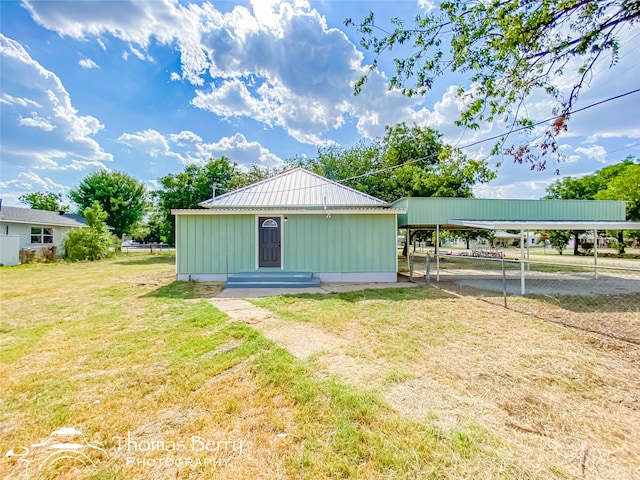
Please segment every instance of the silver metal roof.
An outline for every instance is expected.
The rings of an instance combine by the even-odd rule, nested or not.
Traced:
[[[351,215],[355,214],[362,215],[385,215],[406,213],[404,209],[399,209],[372,207],[346,207],[321,209],[315,208],[304,209],[293,207],[285,207],[265,208],[256,207],[254,208],[219,208],[197,209],[172,209],[170,214],[177,215],[190,215],[207,216],[230,215],[240,214],[245,215],[259,215],[263,214],[284,215],[324,215],[329,214],[334,215]]]
[[[251,208],[270,207],[324,208],[353,207],[384,207],[389,206],[386,202],[335,182],[301,168],[296,168],[273,177],[200,203],[200,206],[207,208]]]
[[[78,215],[67,214],[61,215],[57,212],[17,207],[2,206],[0,210],[0,221],[4,222],[17,223],[40,225],[63,226],[70,227],[80,227],[85,225],[84,220]]]

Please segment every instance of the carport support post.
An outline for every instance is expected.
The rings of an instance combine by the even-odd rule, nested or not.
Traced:
[[[524,252],[524,241],[525,237],[524,234],[524,230],[520,230],[520,253],[521,287],[521,295],[525,295],[525,273]]]
[[[598,254],[598,248],[597,233],[599,232],[595,228],[593,232],[594,236],[594,277],[597,281],[598,277],[598,268],[597,264]]]
[[[439,224],[436,224],[436,245],[435,249],[436,255],[436,281],[438,281],[439,283],[440,277],[440,259],[439,255],[440,237],[440,229]]]

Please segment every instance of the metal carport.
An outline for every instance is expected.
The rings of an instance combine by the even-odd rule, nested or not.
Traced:
[[[611,230],[640,230],[640,222],[626,222],[626,202],[606,200],[554,200],[501,199],[450,198],[445,197],[405,197],[392,203],[390,207],[405,210],[404,214],[398,214],[398,229],[406,229],[408,237],[413,230],[431,230],[436,232],[436,253],[440,239],[440,230],[465,229],[520,230],[521,250],[521,290],[524,295],[524,236],[527,231],[536,230],[575,230],[594,231]],[[439,258],[436,254],[437,281],[440,273]],[[593,260],[597,267],[597,250]]]
[[[450,224],[467,228],[495,230],[520,230],[520,268],[521,294],[525,295],[525,258],[524,239],[527,232],[534,230],[563,230],[592,231],[594,235],[594,239],[597,238],[598,231],[607,230],[640,230],[640,222],[610,221],[491,221],[454,220],[448,220]],[[597,269],[598,251],[597,242],[594,242],[594,274],[597,279]],[[439,258],[437,257],[436,262],[437,276],[439,279]],[[436,243],[439,244],[439,228],[436,235]],[[527,251],[529,247],[527,242]]]

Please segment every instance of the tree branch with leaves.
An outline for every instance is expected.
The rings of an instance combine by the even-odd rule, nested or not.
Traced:
[[[465,106],[456,124],[472,129],[478,129],[481,123],[500,119],[511,125],[508,131],[518,127],[534,128],[534,121],[523,113],[521,106],[534,91],[544,91],[554,100],[553,120],[540,136],[537,150],[530,145],[505,147],[509,131],[494,147],[493,154],[502,152],[520,163],[529,163],[532,169],[547,169],[547,158],[562,159],[555,138],[567,128],[567,123],[581,91],[588,83],[595,64],[605,54],[610,55],[610,66],[617,62],[620,46],[619,37],[623,29],[631,28],[640,18],[640,0],[506,0],[482,1],[451,0],[440,3],[437,13],[418,14],[410,28],[403,19],[391,18],[391,29],[382,28],[372,12],[359,23],[347,18],[345,24],[356,28],[363,34],[360,45],[375,54],[369,69],[355,84],[354,92],[359,95],[373,70],[378,69],[380,59],[394,50],[408,50],[408,54],[394,58],[395,73],[390,77],[389,88],[399,90],[408,97],[424,95],[431,90],[436,80],[448,71],[466,74],[474,87],[469,90],[459,89],[458,94],[465,97]],[[575,75],[567,93],[562,91],[555,80],[568,73]]]

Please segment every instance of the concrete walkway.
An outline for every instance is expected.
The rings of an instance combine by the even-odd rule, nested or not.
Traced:
[[[340,292],[349,292],[370,289],[403,288],[417,287],[417,284],[406,282],[392,282],[390,283],[323,283],[319,287],[301,288],[227,288],[220,293],[216,298],[256,298],[279,295],[314,294],[326,294]]]

